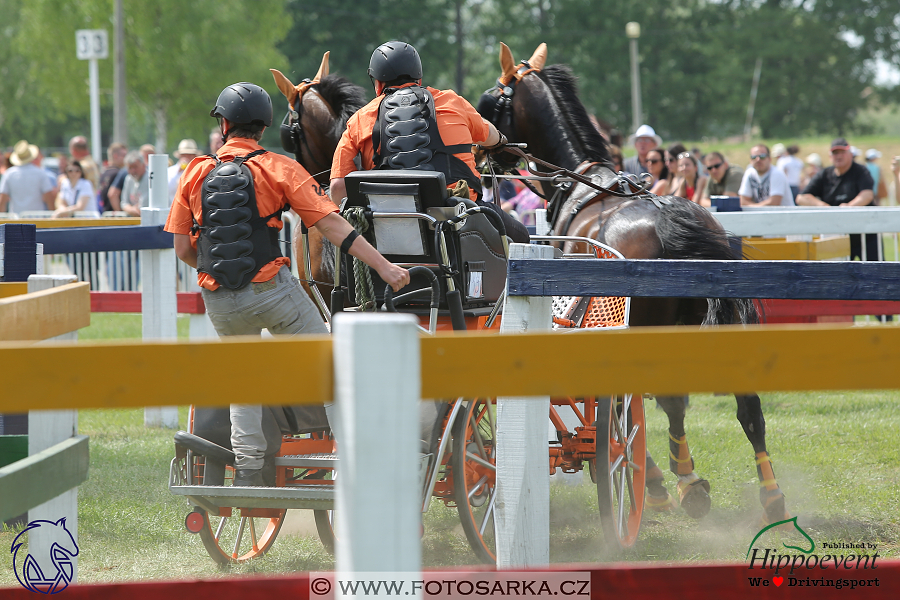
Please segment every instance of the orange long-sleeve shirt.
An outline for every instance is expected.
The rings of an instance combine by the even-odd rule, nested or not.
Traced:
[[[261,216],[272,214],[287,204],[298,214],[305,225],[310,227],[329,214],[338,211],[325,192],[301,165],[291,158],[272,152],[266,152],[245,162],[253,176],[258,211]],[[215,162],[210,156],[201,156],[192,160],[183,173],[164,230],[173,233],[191,235],[191,243],[196,248],[198,235],[190,234],[194,219],[202,225],[202,184],[208,174],[215,166]],[[262,147],[253,140],[246,138],[232,138],[218,150],[217,155],[223,161],[246,155]],[[252,282],[264,282],[274,277],[282,265],[290,265],[290,257],[282,257],[265,264],[253,278]],[[220,286],[211,275],[198,272],[198,284],[206,289],[215,290]],[[267,225],[281,229],[284,225],[279,219],[271,218]]]

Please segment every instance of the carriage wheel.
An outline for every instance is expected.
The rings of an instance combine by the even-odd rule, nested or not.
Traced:
[[[496,546],[494,513],[496,496],[496,420],[494,399],[476,399],[469,401],[457,417],[453,426],[453,445],[450,460],[453,479],[453,493],[463,529],[470,545],[479,559],[488,564],[496,564]]]
[[[646,440],[642,395],[627,394],[606,399],[598,398],[597,413],[596,468],[596,479],[601,522],[607,542],[614,548],[625,548],[633,546],[637,538],[640,527],[644,502],[646,471]],[[603,457],[608,457],[608,465],[602,462]]]
[[[286,509],[281,509],[268,511],[272,516],[259,517],[253,516],[241,516],[242,508],[232,508],[232,516],[211,516],[204,510],[197,508],[196,511],[203,515],[204,522],[199,534],[207,551],[213,560],[221,564],[243,563],[265,555],[272,547],[285,519]]]
[[[314,510],[314,518],[318,536],[326,551],[333,555],[335,554],[335,543],[336,539],[334,525],[334,510]]]

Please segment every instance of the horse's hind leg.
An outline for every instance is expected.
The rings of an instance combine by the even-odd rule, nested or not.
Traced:
[[[708,481],[697,476],[694,472],[694,464],[685,435],[684,422],[686,401],[684,396],[657,397],[657,400],[669,419],[670,470],[678,476],[677,486],[682,507],[689,516],[696,519],[702,518],[709,512],[711,503],[709,495],[710,486]]]
[[[760,399],[757,394],[751,395],[736,395],[737,407],[737,417],[741,424],[748,439],[752,444],[756,457],[757,472],[760,484],[760,501],[764,509],[763,522],[767,525],[790,517],[785,507],[784,496],[775,478],[772,462],[766,449],[765,436],[765,420],[762,412]]]
[[[645,503],[647,507],[657,512],[665,512],[670,510],[676,506],[674,499],[669,493],[664,484],[664,476],[662,471],[653,459],[648,449],[646,456],[646,470],[647,468],[646,481],[647,496]]]

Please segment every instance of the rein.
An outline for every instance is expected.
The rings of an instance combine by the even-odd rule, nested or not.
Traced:
[[[592,188],[602,193],[613,196],[627,198],[646,194],[651,186],[649,182],[645,181],[639,184],[624,176],[620,177],[618,183],[628,182],[628,189],[621,191],[606,187],[594,182],[593,180],[578,173],[550,163],[525,152],[520,147],[513,145],[508,145],[498,150],[518,156],[526,161],[530,173],[538,176],[552,178],[566,177]],[[531,168],[531,161],[552,170],[542,171]],[[588,168],[593,165],[599,163],[588,163]]]

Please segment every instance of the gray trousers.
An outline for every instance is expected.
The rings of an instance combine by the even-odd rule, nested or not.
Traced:
[[[328,334],[325,323],[312,301],[286,266],[282,266],[274,278],[266,282],[250,284],[237,290],[229,290],[222,287],[214,291],[201,289],[209,318],[220,336],[245,335],[260,335],[263,328],[275,335]],[[236,456],[235,469],[258,469],[262,467],[267,445],[262,427],[262,407],[258,405],[230,404],[231,428],[231,443]],[[333,428],[332,406],[326,405],[326,411]]]

